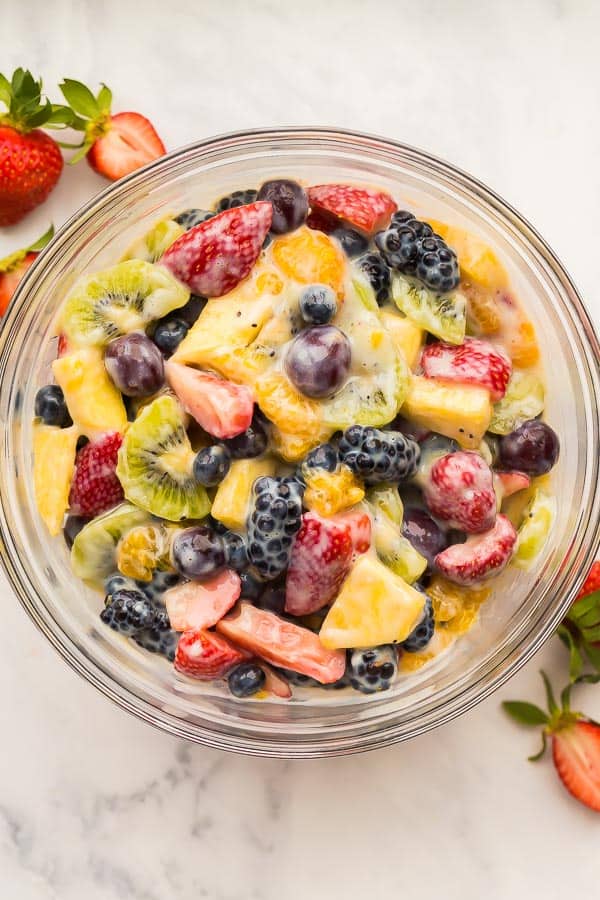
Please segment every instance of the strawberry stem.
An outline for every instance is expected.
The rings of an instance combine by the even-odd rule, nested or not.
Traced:
[[[62,129],[71,125],[73,114],[69,106],[54,104],[42,93],[42,80],[34,78],[28,70],[17,68],[10,81],[0,73],[0,103],[6,108],[6,112],[0,115],[0,125],[10,126],[23,134],[41,127],[48,129]]]

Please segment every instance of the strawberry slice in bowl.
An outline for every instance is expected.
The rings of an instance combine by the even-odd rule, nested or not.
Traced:
[[[273,210],[270,202],[258,201],[251,204],[231,208],[201,223],[187,231],[166,250],[161,259],[161,263],[194,294],[206,297],[219,297],[229,292],[248,275],[260,255],[263,243],[271,226]]]
[[[492,529],[482,534],[470,536],[465,543],[451,545],[436,556],[434,561],[436,569],[449,580],[455,583],[467,586],[484,581],[500,573],[508,563],[514,551],[518,533],[508,518],[504,514],[499,514]]]
[[[224,637],[213,632],[200,629],[192,629],[183,633],[178,643],[174,664],[175,669],[179,672],[190,677],[203,681],[210,681],[223,677],[233,668],[248,658],[247,654]]]
[[[88,518],[92,518],[122,502],[124,498],[123,488],[116,474],[118,455],[123,439],[119,432],[109,432],[93,442],[87,442],[77,454],[75,469],[69,497],[69,505],[71,514]]]
[[[471,451],[459,451],[446,455],[436,460],[431,467],[423,488],[424,498],[431,513],[436,517],[446,522],[448,526],[472,534],[485,532],[494,526],[497,504],[492,471],[482,457]]]
[[[360,229],[370,235],[388,225],[392,214],[397,210],[397,204],[387,192],[345,184],[326,184],[310,187],[307,193],[312,212],[328,213]]]
[[[481,339],[468,338],[459,346],[438,342],[427,345],[420,356],[424,377],[463,384],[469,384],[486,388],[490,393],[491,399],[496,403],[505,395],[512,370],[512,365],[506,352],[499,347]]]
[[[239,576],[231,570],[225,569],[210,579],[202,582],[192,581],[181,583],[166,591],[163,598],[173,630],[182,632],[199,629],[203,630],[213,627],[235,604],[241,592],[241,582]]]
[[[214,374],[198,370],[169,360],[165,365],[165,371],[168,382],[184,409],[210,434],[218,438],[232,438],[246,431],[251,425],[254,408],[254,395],[247,386],[235,384]]]

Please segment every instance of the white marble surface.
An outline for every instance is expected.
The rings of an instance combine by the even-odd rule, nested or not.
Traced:
[[[308,763],[248,760],[177,742],[125,715],[75,676],[36,631],[3,582],[0,675],[4,699],[4,726],[0,744],[0,896],[12,900],[200,900],[339,900],[348,896],[443,896],[448,900],[516,900],[597,894],[599,818],[573,802],[559,786],[549,761],[533,767],[524,761],[537,739],[507,722],[498,709],[502,697],[542,698],[537,670],[564,671],[563,649],[554,641],[502,691],[454,724],[408,744],[366,756]],[[600,133],[597,122],[599,6],[591,0],[545,0],[381,2],[368,5],[357,0],[287,2],[204,0],[71,2],[32,0],[2,5],[2,70],[24,63],[53,83],[65,75],[112,85],[119,108],[137,107],[152,118],[170,148],[199,137],[249,126],[310,123],[346,126],[396,137],[444,156],[491,184],[537,224],[570,267],[591,308],[600,313],[596,295]],[[43,232],[51,218],[57,224],[105,184],[84,165],[66,172],[51,200],[18,228],[0,233],[0,255]],[[586,709],[600,718],[600,688],[580,692]]]

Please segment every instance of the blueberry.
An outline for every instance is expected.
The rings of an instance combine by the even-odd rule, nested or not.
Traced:
[[[154,603],[162,603],[162,596],[164,592],[173,587],[179,582],[180,577],[177,573],[164,571],[155,571],[150,582],[145,582],[137,581],[136,586]]]
[[[434,634],[435,626],[432,601],[430,597],[426,595],[426,603],[423,618],[406,640],[402,644],[403,649],[407,652],[417,652],[423,649],[430,641]]]
[[[391,645],[382,645],[378,647],[363,649],[356,649],[352,651],[349,662],[350,678],[350,684],[356,690],[368,694],[388,690],[396,676],[398,666],[396,649]]]
[[[314,468],[320,468],[333,473],[338,467],[339,461],[337,449],[331,443],[325,443],[316,447],[308,453],[304,462],[304,466],[309,469]]]
[[[178,318],[166,318],[158,322],[154,331],[152,339],[161,352],[166,356],[172,355],[186,335],[189,329],[188,323],[182,319]]]
[[[368,250],[368,239],[362,234],[354,229],[341,227],[336,229],[331,233],[340,242],[345,253],[348,257],[352,258],[364,253]]]
[[[175,319],[182,320],[191,327],[196,321],[206,305],[207,299],[199,295],[191,294],[189,299],[185,305],[179,308],[173,313],[169,315],[169,319]]]
[[[136,591],[137,587],[136,582],[132,579],[120,574],[115,574],[107,579],[104,584],[104,590],[107,597],[114,594],[119,591],[125,590],[130,591]]]
[[[229,209],[251,204],[256,201],[258,192],[254,189],[248,189],[244,190],[237,190],[229,194],[224,196],[217,202],[216,207],[217,214]]]
[[[71,548],[76,537],[83,527],[88,523],[89,519],[74,515],[69,515],[65,522],[63,530],[63,535],[68,548],[71,549]]]
[[[225,447],[221,445],[215,445],[203,448],[197,453],[194,460],[193,469],[194,478],[198,483],[209,487],[219,484],[225,477],[230,469],[231,461],[231,456],[229,450]]]
[[[266,678],[264,671],[261,667],[253,663],[243,663],[235,668],[228,676],[228,684],[230,692],[236,697],[240,698],[244,698],[252,696],[258,692],[264,685]]]
[[[243,536],[233,531],[227,531],[223,536],[225,547],[226,562],[228,566],[238,572],[244,571],[249,564],[246,542]]]
[[[308,212],[308,199],[305,191],[297,182],[286,179],[278,179],[265,182],[261,187],[257,196],[257,200],[270,202],[273,210],[271,229],[273,233],[278,235],[290,232],[300,227],[306,219]]]
[[[301,521],[303,487],[295,478],[275,478],[264,476],[255,481],[253,488],[250,513],[248,520],[248,554],[251,562],[260,575],[267,580],[275,580],[287,567],[294,537],[300,527]]]
[[[420,456],[420,449],[418,444],[400,433],[392,431],[383,431],[367,426],[353,425],[345,431],[339,443],[339,459],[367,484],[371,484],[384,481],[397,482],[411,478],[416,472]]]
[[[390,298],[391,276],[390,269],[381,255],[377,253],[368,253],[358,259],[356,264],[363,273],[369,282],[375,294],[378,305],[384,305]]]
[[[71,426],[73,423],[67,407],[62,389],[57,385],[51,384],[43,387],[38,390],[35,399],[35,415],[41,418],[45,424],[56,426],[63,428]]]
[[[335,315],[337,311],[337,299],[334,291],[328,285],[320,284],[313,284],[305,288],[300,295],[299,304],[301,314],[305,322],[312,325],[323,325],[328,324]]]
[[[205,525],[201,525],[183,530],[176,535],[173,541],[172,550],[173,560],[176,568],[183,576],[191,579],[202,580],[209,578],[225,566],[226,558],[223,537]]]
[[[141,591],[122,589],[106,596],[106,604],[100,615],[101,620],[112,628],[126,635],[132,635],[138,632],[154,626],[155,622],[155,610],[149,600]]]
[[[183,227],[186,231],[207,220],[215,216],[215,212],[197,208],[190,208],[183,211],[175,217],[175,221]]]
[[[264,589],[264,582],[248,569],[247,569],[239,573],[241,584],[241,597],[255,602],[259,599]]]
[[[266,451],[268,442],[268,438],[266,429],[260,417],[255,414],[250,425],[247,430],[233,438],[226,440],[225,445],[229,452],[234,459],[247,458],[253,458],[259,456]]]

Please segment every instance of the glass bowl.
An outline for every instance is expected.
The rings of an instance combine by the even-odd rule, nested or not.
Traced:
[[[10,582],[29,615],[70,665],[120,706],[168,732],[210,746],[257,755],[301,758],[335,755],[376,748],[418,735],[459,715],[490,694],[532,656],[562,619],[596,553],[599,542],[599,342],[573,283],[549,247],[515,211],[483,185],[453,167],[411,147],[365,135],[321,129],[244,132],[212,138],[174,152],[111,187],[92,200],[63,227],[24,278],[0,332],[0,412],[3,429],[0,468],[2,561]],[[177,675],[172,666],[127,641],[98,622],[101,599],[72,578],[64,540],[49,538],[36,512],[32,481],[32,421],[35,390],[48,381],[57,343],[52,339],[54,315],[67,290],[82,273],[113,264],[125,247],[155,219],[188,206],[206,206],[230,190],[258,185],[268,177],[301,177],[307,182],[348,181],[375,183],[392,192],[401,205],[421,214],[468,227],[494,246],[509,270],[513,287],[536,325],[543,356],[547,388],[547,418],[559,434],[563,452],[551,478],[558,502],[558,519],[543,554],[528,573],[509,568],[495,584],[493,596],[482,609],[479,623],[448,652],[418,672],[400,679],[389,692],[367,696],[347,691],[299,690],[292,701],[234,699],[223,686],[194,683]]]

